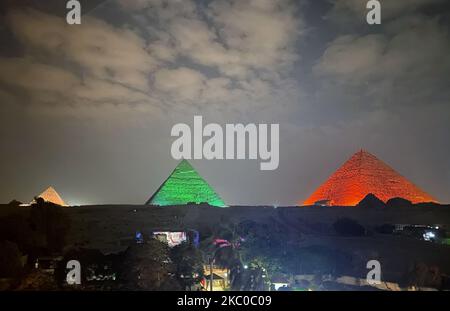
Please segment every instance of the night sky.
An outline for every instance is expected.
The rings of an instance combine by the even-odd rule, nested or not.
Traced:
[[[172,125],[179,122],[193,124],[193,115],[203,115],[205,123],[280,123],[280,164],[276,171],[259,171],[259,160],[196,160],[191,162],[228,204],[293,204],[304,199],[357,150],[363,148],[374,154],[441,202],[450,202],[450,4],[448,0],[382,0],[382,25],[370,26],[365,22],[366,0],[242,1],[192,1],[132,0],[82,1],[82,25],[68,25],[65,21],[64,1],[2,1],[0,27],[0,202],[6,203],[13,199],[26,202],[52,184],[68,204],[143,204],[178,164],[170,155]]]

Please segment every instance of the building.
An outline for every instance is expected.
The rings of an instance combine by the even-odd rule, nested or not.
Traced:
[[[196,171],[187,160],[182,160],[164,182],[150,198],[146,203],[148,205],[166,206],[175,205],[198,204],[206,203],[212,206],[221,207],[226,207],[224,202],[213,189]]]
[[[412,203],[431,202],[437,202],[437,200],[427,193],[422,190],[397,172],[389,166],[367,151],[361,150],[355,154],[348,160],[321,185],[314,192],[311,196],[304,201],[299,203],[299,205],[314,205],[318,202],[329,202],[329,205],[340,206],[355,206],[367,195],[371,193],[381,200],[385,202],[390,199],[399,197],[411,201]]]
[[[44,200],[46,202],[52,203],[61,206],[66,207],[68,206],[58,193],[54,188],[50,186],[44,191],[35,198],[40,198]],[[30,205],[36,202],[33,198],[33,200],[34,201],[30,202]]]
[[[214,265],[212,270],[213,276],[213,281],[212,287],[213,291],[224,291],[229,289],[230,285],[229,274],[230,274],[229,269],[225,268],[220,268]],[[210,292],[211,274],[211,269],[210,265],[204,265],[204,279],[202,282],[203,289]]]

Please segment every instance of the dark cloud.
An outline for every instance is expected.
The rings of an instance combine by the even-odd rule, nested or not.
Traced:
[[[52,183],[69,203],[143,203],[177,164],[170,156],[170,127],[177,122],[192,123],[194,114],[203,114],[206,122],[230,123],[245,122],[259,123],[272,122],[280,123],[280,167],[274,172],[260,172],[257,161],[197,161],[193,163],[228,203],[263,203],[292,204],[305,198],[349,156],[362,147],[376,154],[404,175],[442,201],[450,201],[450,148],[448,140],[450,108],[449,101],[450,45],[447,8],[439,0],[382,1],[383,25],[371,27],[364,25],[365,1],[343,0],[322,3],[307,1],[209,1],[117,0],[90,7],[79,26],[67,26],[61,13],[53,6],[40,7],[30,3],[2,7],[3,23],[0,33],[1,41],[11,43],[7,49],[2,45],[0,60],[1,139],[6,149],[2,154],[1,168],[4,173],[0,190],[0,200],[7,201],[13,198],[26,200]],[[316,22],[304,16],[326,17]],[[444,10],[435,10],[440,4]]]

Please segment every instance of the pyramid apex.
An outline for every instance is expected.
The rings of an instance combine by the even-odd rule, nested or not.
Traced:
[[[178,165],[187,164],[191,166],[192,166],[190,162],[186,159],[182,159],[178,164]]]
[[[361,159],[373,158],[378,159],[375,155],[368,151],[368,150],[361,148],[361,149],[353,154],[349,159],[356,158],[363,160]]]
[[[357,152],[354,154],[360,154],[362,155],[367,154],[372,155],[372,153],[371,153],[367,150],[362,148]]]

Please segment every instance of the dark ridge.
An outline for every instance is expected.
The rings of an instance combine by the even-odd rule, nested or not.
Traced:
[[[386,206],[386,204],[372,193],[368,193],[357,205],[357,207],[364,208],[385,208]]]

